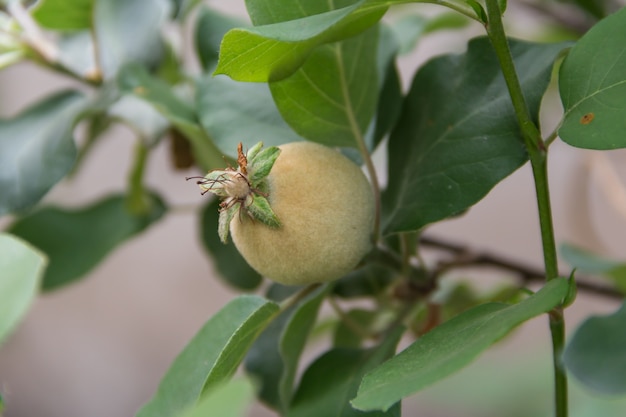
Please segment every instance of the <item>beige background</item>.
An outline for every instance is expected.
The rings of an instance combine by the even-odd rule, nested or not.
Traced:
[[[147,183],[159,191],[175,209],[147,232],[118,249],[81,282],[39,298],[20,327],[0,349],[0,390],[7,404],[6,417],[97,417],[130,416],[151,396],[168,365],[205,321],[236,294],[222,284],[198,242],[198,220],[194,209],[203,202],[196,188],[183,180],[189,173],[171,170],[164,142],[149,159]],[[624,152],[605,154],[575,149],[557,141],[551,150],[551,181],[557,241],[577,243],[625,260],[626,229],[623,180]],[[498,345],[462,374],[405,402],[406,415],[431,416],[487,415],[487,411],[478,411],[480,399],[492,394],[502,401],[520,401],[502,390],[503,375],[540,402],[548,402],[545,392],[549,390],[549,342],[546,320],[542,317],[523,327],[514,337]],[[542,258],[530,168],[525,166],[497,187],[464,217],[429,228],[429,233],[540,266]],[[77,206],[124,188],[134,139],[126,128],[116,127],[99,143],[76,179],[57,185],[46,199],[50,202]],[[1,110],[4,117],[15,113],[47,93],[73,83],[25,63],[0,72]],[[415,53],[401,60],[404,81],[408,83],[415,67],[433,55],[464,49],[464,38],[482,31],[477,25],[457,33],[431,36],[421,43]],[[586,314],[612,311],[617,303],[582,295],[566,315],[570,330]],[[533,19],[512,7],[510,24],[515,35],[527,37],[533,30]],[[552,109],[544,114],[546,133],[552,129],[560,111],[554,91],[545,107]],[[222,8],[243,14],[242,2],[212,2]],[[274,415],[257,406],[250,415],[259,416]],[[476,279],[495,283],[494,279],[475,274]],[[426,5],[416,10],[434,10]],[[479,375],[481,384],[471,383]]]

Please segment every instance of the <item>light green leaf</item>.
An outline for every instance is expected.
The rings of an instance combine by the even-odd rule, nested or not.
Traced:
[[[525,163],[527,156],[508,91],[492,46],[486,37],[470,41],[467,53],[462,55],[451,55],[435,58],[422,67],[414,78],[411,89],[405,101],[402,114],[389,140],[389,183],[382,202],[386,219],[385,231],[389,233],[419,230],[428,224],[461,213],[484,197],[496,184]],[[541,99],[549,81],[553,62],[563,48],[564,44],[535,44],[510,40],[512,54],[531,114],[537,120]]]
[[[448,376],[470,363],[483,351],[509,333],[513,328],[534,317],[547,312],[560,304],[569,291],[568,279],[558,278],[549,282],[534,295],[517,304],[489,303],[475,307],[436,327],[399,354],[367,374],[364,378],[357,396],[351,403],[360,410],[386,410],[399,400],[416,392]]]
[[[258,335],[273,318],[279,309],[278,305],[257,296],[243,295],[231,301],[210,319],[206,323],[174,361],[162,380],[154,397],[137,413],[136,417],[168,417],[179,413],[195,404],[203,394],[209,395],[212,390],[224,383],[232,376],[249,348]]]
[[[47,207],[37,211],[18,220],[10,226],[9,231],[25,240],[45,253],[49,259],[49,265],[44,276],[42,286],[43,290],[52,290],[76,280],[82,277],[106,257],[118,245],[141,232],[165,213],[165,207],[162,201],[155,196],[151,199],[152,204],[150,213],[145,216],[133,216],[126,209],[126,200],[124,196],[112,196],[81,209],[73,210]]]
[[[310,417],[325,416],[348,417],[366,416],[375,417],[400,417],[400,406],[399,402],[394,405],[387,411],[377,411],[366,413],[353,409],[348,400],[356,393],[362,378],[364,374],[393,355],[403,329],[398,329],[392,334],[387,336],[379,346],[367,350],[340,348],[330,350],[317,359],[305,372],[287,416],[292,417]]]
[[[306,297],[296,305],[285,311],[273,322],[267,328],[251,348],[245,361],[245,367],[247,372],[260,380],[261,384],[261,390],[259,396],[267,405],[278,410],[285,410],[290,402],[300,355],[301,355],[307,338],[313,327],[320,305],[326,294],[328,287],[323,286]]]
[[[219,203],[219,199],[213,199],[210,204],[207,204],[201,213],[201,237],[204,248],[211,257],[220,277],[229,284],[241,290],[253,290],[258,287],[262,280],[261,275],[251,268],[238,251],[232,242],[222,243],[218,234]]]
[[[72,135],[72,131],[77,114],[84,108],[85,102],[82,94],[72,91],[66,91],[44,99],[13,118],[0,120],[0,196],[0,215],[13,211],[27,210],[37,203],[49,190],[71,170],[76,157],[76,149]]]
[[[147,102],[152,106],[187,138],[191,143],[194,156],[203,169],[208,170],[224,167],[223,153],[218,150],[211,139],[201,128],[195,111],[191,105],[176,95],[172,87],[163,81],[150,75],[145,68],[138,65],[128,65],[121,70],[118,79],[118,83],[122,91],[127,94],[131,94]]]
[[[626,331],[626,303],[623,303],[619,310],[609,316],[599,316],[587,318],[576,331],[566,348],[563,355],[563,361],[567,369],[579,380],[591,390],[605,394],[622,395],[626,394]]]
[[[578,247],[568,244],[563,244],[560,248],[560,254],[566,262],[579,271],[594,274],[598,274],[612,282],[619,291],[626,295],[626,262],[622,261],[608,259]]]
[[[257,187],[261,181],[265,179],[269,174],[273,166],[281,151],[278,147],[267,147],[255,154],[253,158],[248,159],[248,179],[252,187]]]
[[[47,260],[45,255],[17,237],[4,233],[0,233],[0,281],[0,343],[10,333],[25,314],[30,304],[35,297],[37,293],[41,277],[47,264]],[[2,403],[0,397],[0,413]]]
[[[223,154],[233,157],[237,156],[236,150],[239,142],[243,142],[245,148],[262,141],[267,147],[302,140],[283,120],[274,103],[267,85],[252,83],[239,83],[222,76],[213,77],[207,76],[200,79],[197,85],[197,106],[201,125],[213,139],[216,145]]]
[[[34,19],[42,26],[48,29],[66,31],[86,29],[91,27],[94,4],[94,0],[40,0],[32,13]]]
[[[562,64],[559,75],[559,89],[565,112],[564,119],[558,131],[560,137],[570,145],[591,149],[612,149],[626,147],[626,99],[626,58],[623,41],[626,37],[626,7],[601,21],[590,29],[573,47]]]
[[[182,417],[207,417],[211,416],[222,417],[243,417],[247,415],[246,411],[250,406],[254,398],[254,388],[251,382],[247,379],[241,378],[237,378],[217,387],[202,397],[198,403],[190,409],[177,416]]]
[[[166,20],[169,9],[168,0],[107,0],[105,1],[96,1],[94,9],[94,29],[97,42],[102,75],[106,79],[112,79],[124,65],[133,62],[141,63],[145,65],[156,65],[163,54],[163,49],[160,32],[162,25]]]
[[[228,32],[223,39],[216,74],[225,74],[238,81],[268,82],[281,80],[293,74],[306,60],[313,50],[321,45],[334,42],[351,37],[374,25],[386,12],[389,1],[377,0],[361,0],[352,5],[323,13],[311,15],[294,20],[290,20],[249,28],[234,29]],[[295,8],[289,8],[298,14],[302,12]]]

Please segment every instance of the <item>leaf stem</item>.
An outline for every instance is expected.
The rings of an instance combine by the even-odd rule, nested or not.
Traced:
[[[528,152],[534,178],[541,232],[546,280],[550,281],[558,276],[556,248],[553,228],[547,170],[547,149],[540,135],[539,130],[533,121],[522,91],[507,40],[502,21],[500,8],[498,0],[486,0],[488,20],[486,27],[487,32],[499,61],[509,92],[524,142]],[[559,357],[564,345],[564,321],[562,310],[559,308],[554,310],[550,316],[550,327],[553,345],[553,355],[555,379],[555,403],[556,417],[567,417],[567,381],[565,372],[559,365]]]
[[[146,215],[150,212],[151,204],[149,195],[146,192],[143,182],[143,176],[145,169],[146,162],[149,151],[148,147],[144,144],[142,140],[138,140],[135,145],[135,149],[133,165],[128,178],[128,193],[126,203],[129,212],[137,216]]]

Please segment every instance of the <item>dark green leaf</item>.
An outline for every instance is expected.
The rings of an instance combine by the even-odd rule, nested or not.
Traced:
[[[254,398],[254,388],[251,382],[246,379],[233,379],[225,384],[217,387],[202,397],[196,405],[187,411],[177,416],[182,417],[207,417],[211,416],[222,417],[243,417],[247,415],[246,411],[250,406]]]
[[[399,120],[389,142],[389,184],[383,200],[387,233],[418,230],[430,223],[461,213],[484,197],[497,183],[513,172],[526,161],[527,157],[508,92],[497,59],[487,38],[471,40],[466,54],[458,56],[442,56],[429,61],[416,75]],[[534,44],[511,40],[511,50],[531,113],[537,119],[540,101],[549,81],[553,61],[563,48],[562,44]]]
[[[558,131],[560,137],[570,145],[591,149],[612,149],[626,147],[626,99],[626,58],[623,41],[626,37],[626,7],[599,22],[576,43],[565,59],[560,69],[559,80],[559,89],[565,112],[564,119]]]
[[[385,13],[389,2],[382,0],[361,0],[352,5],[323,13],[308,15],[306,10],[293,7],[282,9],[282,13],[276,9],[278,16],[268,24],[270,19],[254,19],[254,13],[250,13],[255,23],[265,25],[252,28],[233,29],[226,34],[222,42],[219,61],[216,74],[225,74],[236,80],[258,82],[279,81],[293,74],[307,59],[313,50],[322,45],[346,39],[359,33],[374,25]],[[286,11],[291,11],[290,15],[282,16]],[[273,3],[264,2],[264,7]],[[319,2],[320,7],[325,6],[323,2]],[[293,17],[300,15],[300,19]]]
[[[336,282],[333,289],[333,293],[344,298],[351,298],[369,296],[376,296],[386,289],[393,279],[395,275],[395,271],[383,266],[371,264],[353,271],[340,279]]]
[[[175,94],[172,87],[163,81],[150,75],[145,68],[137,65],[129,65],[120,72],[118,82],[121,90],[127,94],[131,94],[145,101],[151,105],[186,137],[191,142],[195,157],[203,169],[208,170],[220,168],[225,165],[222,154],[215,146],[212,141],[201,128],[194,108]]]
[[[48,29],[65,31],[87,29],[91,27],[94,4],[94,0],[42,0],[37,5],[32,14],[35,20],[42,26]]]
[[[289,417],[312,417],[325,416],[348,417],[364,416],[377,417],[400,417],[400,404],[397,403],[385,412],[373,412],[365,413],[352,408],[349,401],[356,393],[362,378],[364,374],[381,363],[394,354],[396,346],[402,334],[401,328],[393,334],[387,336],[379,346],[366,350],[339,348],[330,350],[316,360],[305,372],[300,385],[287,415]]]
[[[13,118],[0,120],[0,196],[0,215],[13,211],[27,210],[37,203],[49,190],[71,170],[76,157],[76,150],[72,135],[75,118],[84,107],[85,101],[80,93],[70,91],[66,91],[47,98]]]
[[[41,277],[47,263],[45,255],[23,241],[9,234],[0,233],[0,281],[0,343],[15,327],[26,312],[30,304],[37,294]],[[0,414],[2,404],[0,399]]]
[[[258,287],[263,278],[253,269],[248,264],[239,253],[232,241],[225,244],[222,243],[218,235],[219,199],[213,199],[213,201],[204,208],[201,214],[201,225],[202,241],[206,250],[210,254],[215,265],[221,277],[229,284],[237,288],[244,290],[252,290]]]
[[[273,101],[267,85],[252,83],[238,83],[221,76],[215,77],[206,76],[200,80],[197,86],[198,91],[197,104],[201,124],[223,154],[236,157],[237,144],[242,141],[246,147],[250,147],[261,140],[266,147],[297,141],[302,139],[284,122]]]
[[[43,290],[52,290],[81,278],[101,261],[117,246],[126,240],[138,234],[162,216],[166,210],[163,202],[157,197],[153,195],[151,211],[147,216],[131,216],[125,207],[126,201],[125,196],[111,196],[85,208],[74,210],[55,208],[44,208],[18,220],[9,227],[10,232],[24,239],[49,256],[49,265],[43,278]]]
[[[484,304],[473,308],[440,325],[424,335],[402,352],[366,375],[356,398],[351,402],[355,407],[362,410],[387,409],[399,400],[416,392],[450,375],[468,364],[483,351],[506,335],[518,325],[559,305],[570,290],[567,279],[558,278],[549,282],[538,292],[520,303],[512,305],[497,303]]]
[[[340,320],[333,334],[333,346],[337,348],[360,348],[366,335],[364,332],[370,332],[373,323],[378,319],[378,311],[359,309],[354,309],[347,312],[344,317],[340,317]]]
[[[102,73],[105,79],[112,79],[124,65],[133,62],[141,63],[147,65],[156,65],[162,56],[163,51],[160,30],[167,17],[167,3],[160,0],[107,0],[105,1],[96,1],[94,9],[94,28],[98,46],[99,59]]]
[[[285,311],[269,325],[249,351],[245,361],[246,371],[261,382],[261,390],[259,397],[268,405],[278,410],[285,410],[291,399],[298,362],[308,336],[313,327],[321,303],[327,291],[327,286],[322,286],[295,305]]]
[[[278,305],[257,296],[243,295],[231,301],[217,313],[211,317],[174,361],[162,380],[154,397],[137,413],[136,417],[170,417],[194,405],[204,393],[208,393],[228,380],[236,370],[248,349],[262,330],[275,316],[279,309]]]
[[[206,72],[214,69],[217,63],[219,55],[220,45],[225,33],[234,28],[244,26],[244,23],[238,19],[234,18],[211,9],[207,7],[203,7],[200,11],[196,26],[195,37],[195,43],[196,49],[201,65]]]
[[[303,65],[289,78],[269,83],[274,100],[284,119],[297,133],[309,140],[333,146],[348,146],[357,147],[358,142],[365,134],[375,111],[378,94],[378,83],[376,61],[377,56],[378,28],[375,27],[349,39],[320,47],[314,50]]]
[[[578,328],[564,351],[563,360],[567,369],[586,386],[594,391],[606,394],[626,394],[626,331],[626,302],[613,315],[591,317],[584,321],[582,325]]]

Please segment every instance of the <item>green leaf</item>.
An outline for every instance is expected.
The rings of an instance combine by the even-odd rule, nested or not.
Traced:
[[[340,348],[330,350],[320,357],[305,371],[300,385],[287,415],[289,417],[309,417],[326,416],[349,417],[357,416],[400,417],[400,406],[399,402],[392,406],[388,411],[364,413],[353,409],[348,400],[355,395],[364,374],[375,367],[394,354],[396,346],[402,334],[402,329],[398,329],[395,333],[387,336],[381,344],[374,348],[365,350]]]
[[[419,230],[427,224],[461,213],[484,197],[496,184],[526,162],[527,156],[509,95],[498,62],[488,39],[481,38],[470,41],[467,54],[435,58],[421,68],[414,79],[401,116],[389,140],[389,184],[383,199],[387,233]],[[563,44],[534,44],[512,40],[510,44],[513,57],[531,114],[537,119],[541,99],[549,81],[553,61],[563,48]]]
[[[216,145],[223,154],[235,157],[238,143],[242,142],[250,146],[262,140],[267,147],[302,140],[283,120],[274,103],[267,85],[252,83],[239,83],[222,76],[213,77],[207,76],[200,79],[197,85],[197,106],[201,125],[213,139]]]
[[[162,201],[154,195],[152,199],[151,212],[145,216],[132,216],[126,209],[126,198],[118,194],[99,201],[87,207],[79,209],[44,208],[19,219],[8,228],[10,232],[22,238],[49,256],[49,264],[43,279],[43,290],[52,290],[76,280],[82,277],[100,262],[117,246],[126,240],[140,233],[152,223],[160,219],[166,210]]]
[[[559,76],[559,90],[565,113],[563,121],[558,131],[560,137],[570,145],[591,149],[612,149],[626,147],[626,137],[624,133],[626,126],[626,56],[624,53],[623,40],[626,36],[626,7],[601,21],[591,28],[572,48],[561,66]]]
[[[243,417],[247,415],[246,411],[250,406],[254,398],[254,388],[251,382],[247,379],[237,378],[217,387],[202,397],[196,405],[187,411],[177,416],[182,417],[206,417],[210,416],[229,417]]]
[[[278,410],[285,411],[291,400],[295,377],[300,356],[304,348],[306,340],[314,325],[320,305],[326,294],[328,287],[322,286],[295,305],[281,313],[267,328],[251,348],[245,361],[246,372],[261,381],[260,399],[270,406]]]
[[[378,94],[378,84],[376,60],[377,56],[378,28],[374,27],[359,35],[343,41],[320,47],[311,53],[304,65],[288,78],[270,83],[270,88],[275,102],[285,121],[299,134],[309,140],[333,146],[348,146],[357,147],[359,141],[365,134],[375,111]]]
[[[225,34],[232,28],[244,26],[244,22],[235,18],[221,13],[207,7],[202,7],[199,13],[197,20],[195,34],[195,43],[197,54],[203,69],[209,71],[214,69],[218,61],[220,45]]]
[[[117,80],[121,90],[127,94],[131,94],[145,101],[151,105],[186,137],[191,142],[195,158],[204,170],[208,170],[220,168],[224,166],[223,154],[216,147],[200,126],[196,113],[192,106],[177,96],[172,87],[163,81],[150,75],[145,68],[138,65],[129,65],[122,69]]]
[[[566,262],[579,271],[594,274],[598,274],[612,282],[619,291],[626,295],[626,263],[622,261],[613,260],[605,258],[581,248],[568,244],[563,244],[560,248],[560,254]]]
[[[622,395],[626,394],[626,333],[624,329],[626,325],[626,302],[612,315],[591,317],[585,320],[576,331],[566,348],[563,355],[563,360],[566,367],[575,377],[591,390],[606,394],[617,394]]]
[[[47,98],[12,118],[0,120],[0,196],[0,215],[13,211],[27,210],[37,203],[49,190],[71,170],[76,157],[76,149],[72,135],[75,118],[84,107],[85,101],[82,94],[72,91],[66,91]]]
[[[333,293],[343,298],[354,298],[368,296],[375,296],[381,294],[388,286],[392,282],[396,275],[396,271],[386,267],[374,264],[369,264],[353,271],[338,280],[333,287]]]
[[[17,237],[4,233],[0,233],[0,281],[0,343],[10,333],[25,314],[29,306],[35,297],[47,262],[45,255]],[[0,413],[2,403],[0,397]]]
[[[389,2],[381,0],[361,0],[352,5],[323,13],[311,15],[297,19],[269,24],[254,22],[265,26],[234,29],[228,32],[223,38],[216,74],[225,74],[235,80],[259,82],[278,81],[290,76],[305,62],[314,49],[324,44],[346,39],[357,34],[374,25],[385,14]],[[303,16],[299,8],[288,8],[296,13],[289,16],[279,16],[278,20],[297,15]]]
[[[262,280],[261,275],[251,268],[238,251],[232,242],[224,244],[220,241],[218,234],[219,199],[213,199],[210,204],[206,205],[201,214],[201,234],[203,246],[211,257],[216,268],[220,276],[229,284],[241,290],[252,290],[258,287]]]
[[[416,392],[450,375],[470,363],[483,351],[506,335],[518,325],[559,305],[569,290],[568,279],[558,278],[549,282],[534,295],[517,304],[487,303],[473,308],[440,325],[424,335],[402,352],[365,376],[357,396],[351,403],[360,410],[387,409],[399,400]]]
[[[359,309],[354,309],[347,312],[344,317],[340,317],[340,320],[333,334],[333,346],[343,348],[360,348],[364,340],[366,335],[360,332],[359,330],[369,331],[378,318],[378,311]]]
[[[96,1],[94,9],[94,30],[97,41],[101,73],[105,79],[112,79],[124,65],[133,62],[152,66],[158,63],[163,53],[163,47],[160,34],[161,28],[167,17],[168,5],[165,0],[107,0],[105,1]]]
[[[271,207],[268,200],[264,197],[260,195],[255,195],[252,202],[253,203],[245,208],[254,219],[259,221],[267,226],[271,228],[277,228],[281,226],[280,219],[276,216]]]
[[[231,301],[217,313],[211,317],[174,361],[162,380],[154,397],[137,413],[136,417],[168,417],[174,415],[195,404],[201,396],[224,383],[233,375],[247,351],[261,331],[275,316],[279,309],[277,304],[257,296],[243,295]]]
[[[33,18],[42,26],[48,29],[65,31],[87,29],[91,27],[94,4],[94,0],[43,0],[38,3],[32,14]]]

